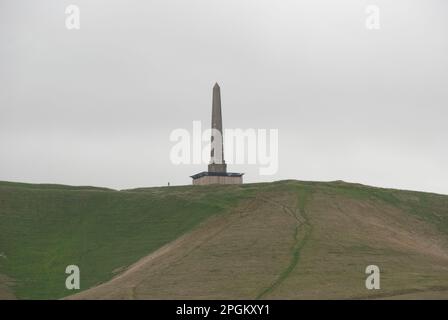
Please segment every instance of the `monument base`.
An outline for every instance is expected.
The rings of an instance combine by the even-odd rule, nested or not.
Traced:
[[[217,173],[215,172],[226,173],[227,171],[227,165],[224,163],[220,164],[212,163],[208,165],[208,172],[211,173]]]
[[[193,180],[193,185],[202,185],[223,184],[243,184],[243,178],[242,180],[243,173],[238,173],[216,172],[211,172],[206,171],[190,176]]]

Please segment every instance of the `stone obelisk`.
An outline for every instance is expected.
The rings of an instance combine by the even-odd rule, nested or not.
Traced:
[[[208,166],[208,172],[217,172],[226,173],[227,169],[224,159],[223,136],[222,114],[221,107],[221,99],[220,88],[217,82],[213,88],[212,112],[211,127],[212,131],[211,136],[211,156],[210,163]]]
[[[227,172],[226,164],[224,160],[223,131],[221,104],[221,94],[219,85],[216,83],[213,88],[212,111],[211,127],[212,131],[211,136],[211,157],[210,162],[208,165],[208,171],[204,171],[190,176],[193,180],[193,185],[231,184],[243,184],[243,177],[244,173]]]

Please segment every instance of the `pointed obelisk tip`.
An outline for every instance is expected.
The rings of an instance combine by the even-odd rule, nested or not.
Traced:
[[[214,88],[220,88],[217,82],[215,82]]]

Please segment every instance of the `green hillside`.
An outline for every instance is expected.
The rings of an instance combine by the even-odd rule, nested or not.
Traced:
[[[0,296],[13,295],[20,299],[60,298],[75,293],[65,289],[65,267],[73,263],[81,269],[81,290],[92,289],[79,293],[78,298],[139,298],[143,299],[194,298],[243,298],[247,299],[282,298],[376,298],[400,296],[448,298],[448,196],[377,188],[341,182],[322,183],[291,181],[236,186],[195,186],[152,188],[118,191],[101,188],[0,183]],[[364,268],[369,264],[378,264],[382,272],[382,290],[366,292]],[[150,257],[123,274],[125,268],[146,256]],[[149,255],[166,244],[173,244],[157,256]],[[121,272],[122,277],[107,282]],[[186,238],[176,243],[182,234]]]
[[[242,192],[236,189],[222,188],[215,190],[208,188],[177,187],[144,189],[132,191],[115,191],[99,188],[50,185],[38,185],[0,182],[0,274],[5,275],[14,280],[13,292],[20,299],[36,299],[59,298],[71,293],[65,289],[65,269],[67,265],[74,264],[79,266],[82,274],[81,288],[84,289],[109,279],[122,268],[190,230],[209,216],[222,213],[250,194],[246,189]]]

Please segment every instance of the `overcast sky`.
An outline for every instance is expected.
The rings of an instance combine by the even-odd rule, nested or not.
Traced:
[[[170,133],[177,128],[192,130],[192,121],[199,120],[209,127],[213,84],[219,82],[221,89],[224,128],[279,129],[279,169],[276,175],[260,176],[257,165],[229,165],[229,171],[245,173],[245,182],[271,181],[283,179],[316,180],[342,180],[384,187],[429,191],[448,194],[448,2],[444,0],[305,0],[220,0],[161,0],[157,1],[100,0],[0,0],[0,180],[128,188],[144,186],[191,184],[190,175],[206,169],[206,165],[173,165],[170,160]],[[81,30],[67,30],[65,9],[70,3],[80,7]],[[368,30],[365,26],[367,4],[380,8],[380,30]]]

